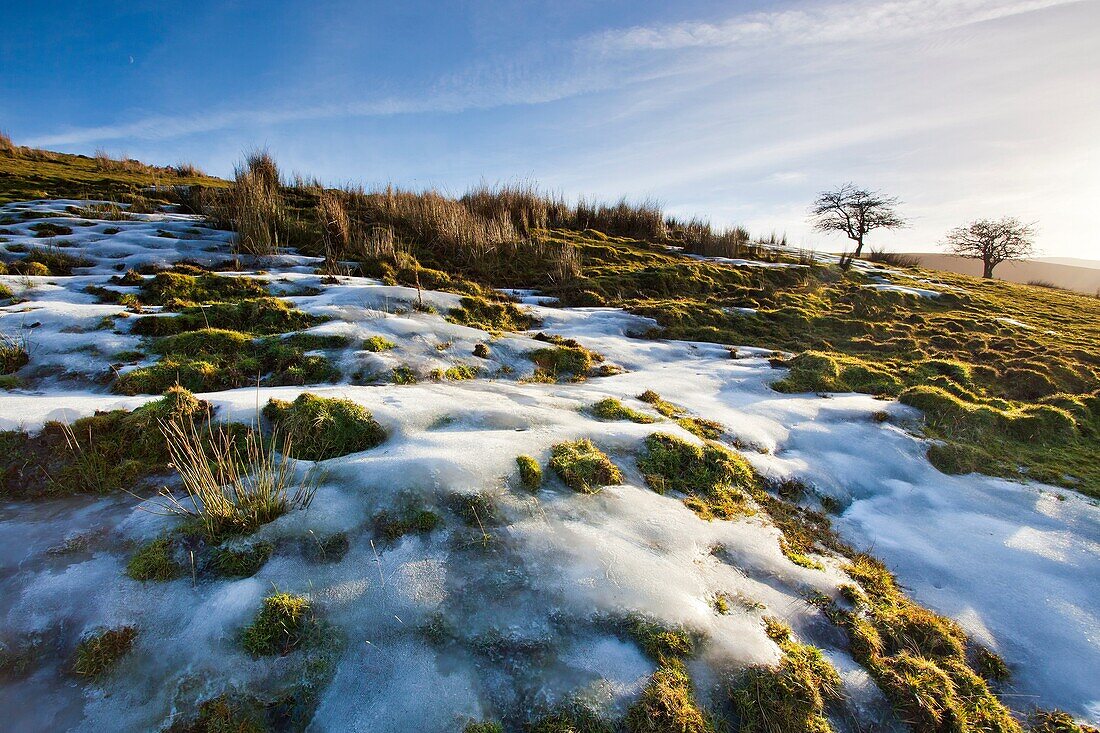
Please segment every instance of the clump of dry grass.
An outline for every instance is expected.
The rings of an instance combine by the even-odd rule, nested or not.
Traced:
[[[585,229],[596,229],[604,233],[650,241],[664,241],[667,237],[668,232],[664,215],[660,205],[656,200],[648,199],[638,202],[631,202],[624,198],[613,204],[600,203],[581,198],[576,207],[574,217],[574,228]]]
[[[919,258],[914,256],[877,249],[872,247],[867,254],[866,259],[873,262],[884,264],[895,267],[918,267],[920,263]]]
[[[281,193],[279,172],[274,160],[266,151],[253,151],[247,155],[244,164],[236,168],[234,181],[221,201],[218,214],[222,220],[238,233],[237,246],[238,250],[251,255],[270,255],[277,252],[286,217],[285,203]]]
[[[177,497],[167,488],[162,489],[160,509],[167,513],[177,515],[194,524],[204,536],[214,542],[229,536],[249,533],[295,508],[306,509],[316,493],[316,476],[311,471],[299,480],[296,461],[287,457],[292,451],[290,439],[277,433],[268,440],[253,426],[237,430],[207,425],[205,430],[193,424],[181,424],[175,421],[161,421],[160,426],[174,467],[181,478],[185,496]]]
[[[10,136],[4,131],[0,130],[0,153],[2,153],[13,157],[17,151],[17,149]]]

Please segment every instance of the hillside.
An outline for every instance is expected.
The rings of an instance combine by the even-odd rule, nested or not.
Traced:
[[[1100,714],[1094,606],[1100,538],[1100,300],[1063,291],[861,262],[846,271],[832,258],[666,216],[652,206],[565,202],[528,188],[478,189],[457,200],[431,192],[339,190],[282,178],[269,156],[253,154],[233,182],[100,170],[88,159],[20,150],[0,151],[5,192],[43,192],[0,205],[0,447],[0,705],[14,730],[692,731],[1092,732]]]
[[[1001,263],[994,272],[998,279],[1025,284],[1039,282],[1089,295],[1096,296],[1100,289],[1100,264],[1086,265],[1091,261],[1066,258],[1062,261],[1037,259],[1022,261],[1012,261]],[[917,259],[921,267],[978,277],[982,274],[981,261],[946,254],[924,253],[910,253],[903,256]]]

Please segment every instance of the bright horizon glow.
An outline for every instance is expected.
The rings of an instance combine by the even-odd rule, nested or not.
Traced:
[[[99,148],[156,163],[192,162],[216,175],[228,175],[246,147],[268,146],[285,171],[314,175],[325,182],[433,186],[455,194],[481,182],[529,180],[571,197],[658,199],[670,213],[747,226],[753,233],[786,232],[793,245],[840,250],[848,240],[810,232],[805,214],[817,191],[849,182],[900,196],[910,228],[869,236],[869,244],[899,251],[934,251],[945,230],[973,219],[1009,215],[1038,223],[1039,255],[1100,259],[1092,212],[1100,198],[1100,45],[1094,40],[1100,17],[1098,0],[842,0],[774,3],[691,0],[675,3],[576,0],[373,3],[346,1],[333,3],[194,2],[184,9],[151,2],[82,4],[77,10],[16,2],[0,32],[0,124],[18,143],[87,154]]]

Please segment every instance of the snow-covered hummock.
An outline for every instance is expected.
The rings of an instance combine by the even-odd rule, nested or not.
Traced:
[[[595,621],[633,611],[703,631],[708,641],[691,669],[705,701],[720,669],[776,661],[779,652],[762,632],[763,615],[785,618],[799,637],[821,646],[844,676],[846,694],[863,719],[874,720],[887,707],[872,683],[847,654],[843,638],[804,599],[815,590],[834,596],[846,577],[829,558],[824,571],[798,567],[781,555],[777,530],[759,515],[730,522],[700,520],[675,498],[648,491],[634,463],[646,435],[657,429],[695,440],[673,423],[597,422],[581,409],[608,395],[647,411],[634,397],[646,389],[728,427],[729,439],[759,448],[744,454],[765,476],[799,478],[842,505],[838,527],[848,541],[883,558],[918,601],[958,620],[975,637],[1003,655],[1015,671],[1011,702],[1066,708],[1094,722],[1100,719],[1100,627],[1095,600],[1100,589],[1100,508],[1075,493],[981,476],[944,476],[927,463],[924,444],[894,424],[917,416],[911,408],[861,395],[783,395],[767,386],[785,373],[769,367],[767,350],[708,344],[631,338],[656,324],[615,309],[530,307],[546,331],[577,339],[628,370],[620,375],[558,386],[517,381],[532,369],[524,353],[543,344],[520,334],[499,338],[411,309],[416,291],[352,277],[326,286],[299,260],[264,267],[274,292],[295,293],[318,287],[320,296],[288,295],[298,308],[335,318],[313,332],[391,338],[399,348],[378,355],[349,348],[337,357],[344,374],[380,372],[406,362],[420,371],[457,362],[479,364],[490,376],[509,366],[513,376],[464,382],[312,386],[308,391],[355,400],[370,410],[390,435],[375,449],[325,462],[326,478],[309,510],[292,512],[259,530],[256,538],[275,541],[348,532],[352,549],[336,564],[309,564],[296,552],[279,552],[253,579],[140,584],[122,573],[134,544],[155,537],[173,523],[127,496],[7,504],[0,507],[0,611],[5,639],[38,633],[69,647],[91,628],[132,624],[141,629],[134,650],[101,685],[79,685],[53,668],[0,688],[0,707],[11,730],[149,730],[162,725],[172,713],[233,688],[261,694],[297,673],[294,658],[252,660],[236,640],[272,587],[311,595],[325,619],[343,634],[347,644],[322,695],[312,729],[330,731],[456,730],[469,721],[560,700],[576,692],[620,711],[643,686],[654,664]],[[32,364],[59,364],[69,371],[56,390],[0,392],[0,428],[64,419],[143,401],[111,395],[90,377],[102,373],[106,350],[136,347],[135,338],[106,332],[69,333],[119,308],[99,305],[79,291],[90,282],[104,283],[117,269],[98,252],[118,249],[84,237],[81,250],[96,266],[72,278],[0,278],[27,301],[0,309],[0,331],[31,322]],[[545,465],[552,444],[589,436],[625,471],[625,483],[591,496],[576,494],[553,479],[535,496],[515,486],[515,456],[528,453]],[[443,528],[426,537],[409,536],[392,546],[372,545],[371,517],[409,497],[439,508],[453,492],[494,495],[507,521],[486,526],[491,542],[447,513]],[[147,257],[184,258],[224,240],[212,231],[174,254],[155,241],[157,228],[198,224],[170,214],[111,224],[125,233],[128,267]],[[203,394],[226,417],[249,421],[271,396],[290,400],[304,388],[280,387]],[[468,643],[432,647],[417,629],[440,613]],[[472,653],[473,642],[495,637],[522,652],[495,657]],[[729,615],[716,615],[710,601],[720,591],[740,600]],[[424,293],[425,300],[443,312],[459,299],[447,293]],[[471,357],[474,343],[490,341],[490,360]],[[884,408],[896,420],[883,424],[870,417]]]

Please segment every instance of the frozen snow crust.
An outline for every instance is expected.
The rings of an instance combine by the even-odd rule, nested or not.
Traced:
[[[543,331],[578,340],[627,371],[578,383],[534,384],[528,352],[546,345],[525,334],[494,336],[412,308],[417,291],[350,276],[328,285],[312,272],[316,261],[291,255],[240,265],[305,312],[332,318],[308,333],[347,336],[351,345],[332,356],[343,381],[319,386],[247,388],[197,395],[217,407],[219,417],[250,422],[270,397],[291,400],[304,391],[351,400],[369,409],[390,437],[374,449],[324,461],[325,479],[309,510],[291,512],[262,528],[252,540],[272,542],[275,556],[251,578],[139,583],[122,572],[134,549],[174,525],[128,494],[0,505],[0,644],[38,639],[46,662],[26,676],[0,677],[0,713],[8,730],[156,730],[193,713],[197,703],[230,691],[272,699],[305,683],[319,686],[310,730],[459,731],[469,720],[513,720],[576,698],[618,715],[638,696],[657,664],[606,622],[632,614],[691,629],[704,641],[689,665],[700,702],[717,704],[725,674],[748,665],[776,663],[781,653],[763,630],[764,616],[783,618],[800,640],[820,646],[843,678],[846,711],[862,722],[902,728],[882,695],[847,651],[847,640],[809,600],[817,592],[835,599],[848,580],[837,557],[813,555],[820,569],[796,565],[780,550],[780,534],[762,512],[730,521],[703,521],[675,496],[650,491],[636,465],[646,436],[658,430],[698,443],[698,439],[635,398],[646,389],[726,428],[724,438],[770,480],[798,479],[837,509],[836,527],[846,541],[884,560],[915,600],[958,621],[975,640],[1002,654],[1014,673],[1005,700],[1016,709],[1059,706],[1092,723],[1100,722],[1100,621],[1095,600],[1100,593],[1100,508],[1084,496],[977,475],[946,477],[926,462],[924,444],[897,425],[917,414],[905,406],[860,395],[781,395],[768,386],[786,373],[771,368],[764,350],[693,343],[632,338],[656,324],[612,308],[547,308],[527,297]],[[49,420],[69,421],[99,410],[136,407],[155,396],[122,397],[106,391],[110,355],[142,347],[126,329],[96,330],[101,319],[127,310],[83,292],[128,269],[187,260],[210,266],[225,259],[227,233],[207,229],[194,217],[160,214],[72,227],[65,252],[93,262],[68,276],[0,276],[20,302],[0,307],[0,332],[27,335],[32,368],[49,369],[33,390],[0,391],[0,429],[36,429]],[[243,651],[238,638],[272,588],[310,596],[332,640],[325,654],[254,658]],[[573,492],[545,468],[553,444],[590,438],[625,472],[625,482],[590,496]],[[68,673],[75,642],[93,630],[130,625],[139,629],[133,649],[109,676],[90,684]],[[382,543],[372,518],[409,502],[432,508],[444,519],[437,530]],[[483,375],[475,380],[362,385],[353,377],[407,365],[420,374],[458,364],[477,365]],[[607,396],[660,419],[652,424],[598,421],[585,409]],[[350,542],[343,558],[321,564],[293,547],[343,532]],[[547,482],[536,495],[519,486],[515,458],[530,454],[544,467]],[[472,525],[454,513],[454,496],[482,494],[496,509]],[[7,227],[8,244],[42,245],[29,228],[39,219]],[[3,207],[2,211],[58,211],[83,202],[53,201]],[[442,314],[459,304],[457,295],[425,292],[423,299]],[[358,343],[382,335],[397,348],[368,353]],[[737,600],[724,615],[713,608],[717,593]],[[477,343],[489,343],[489,359],[471,356]]]

